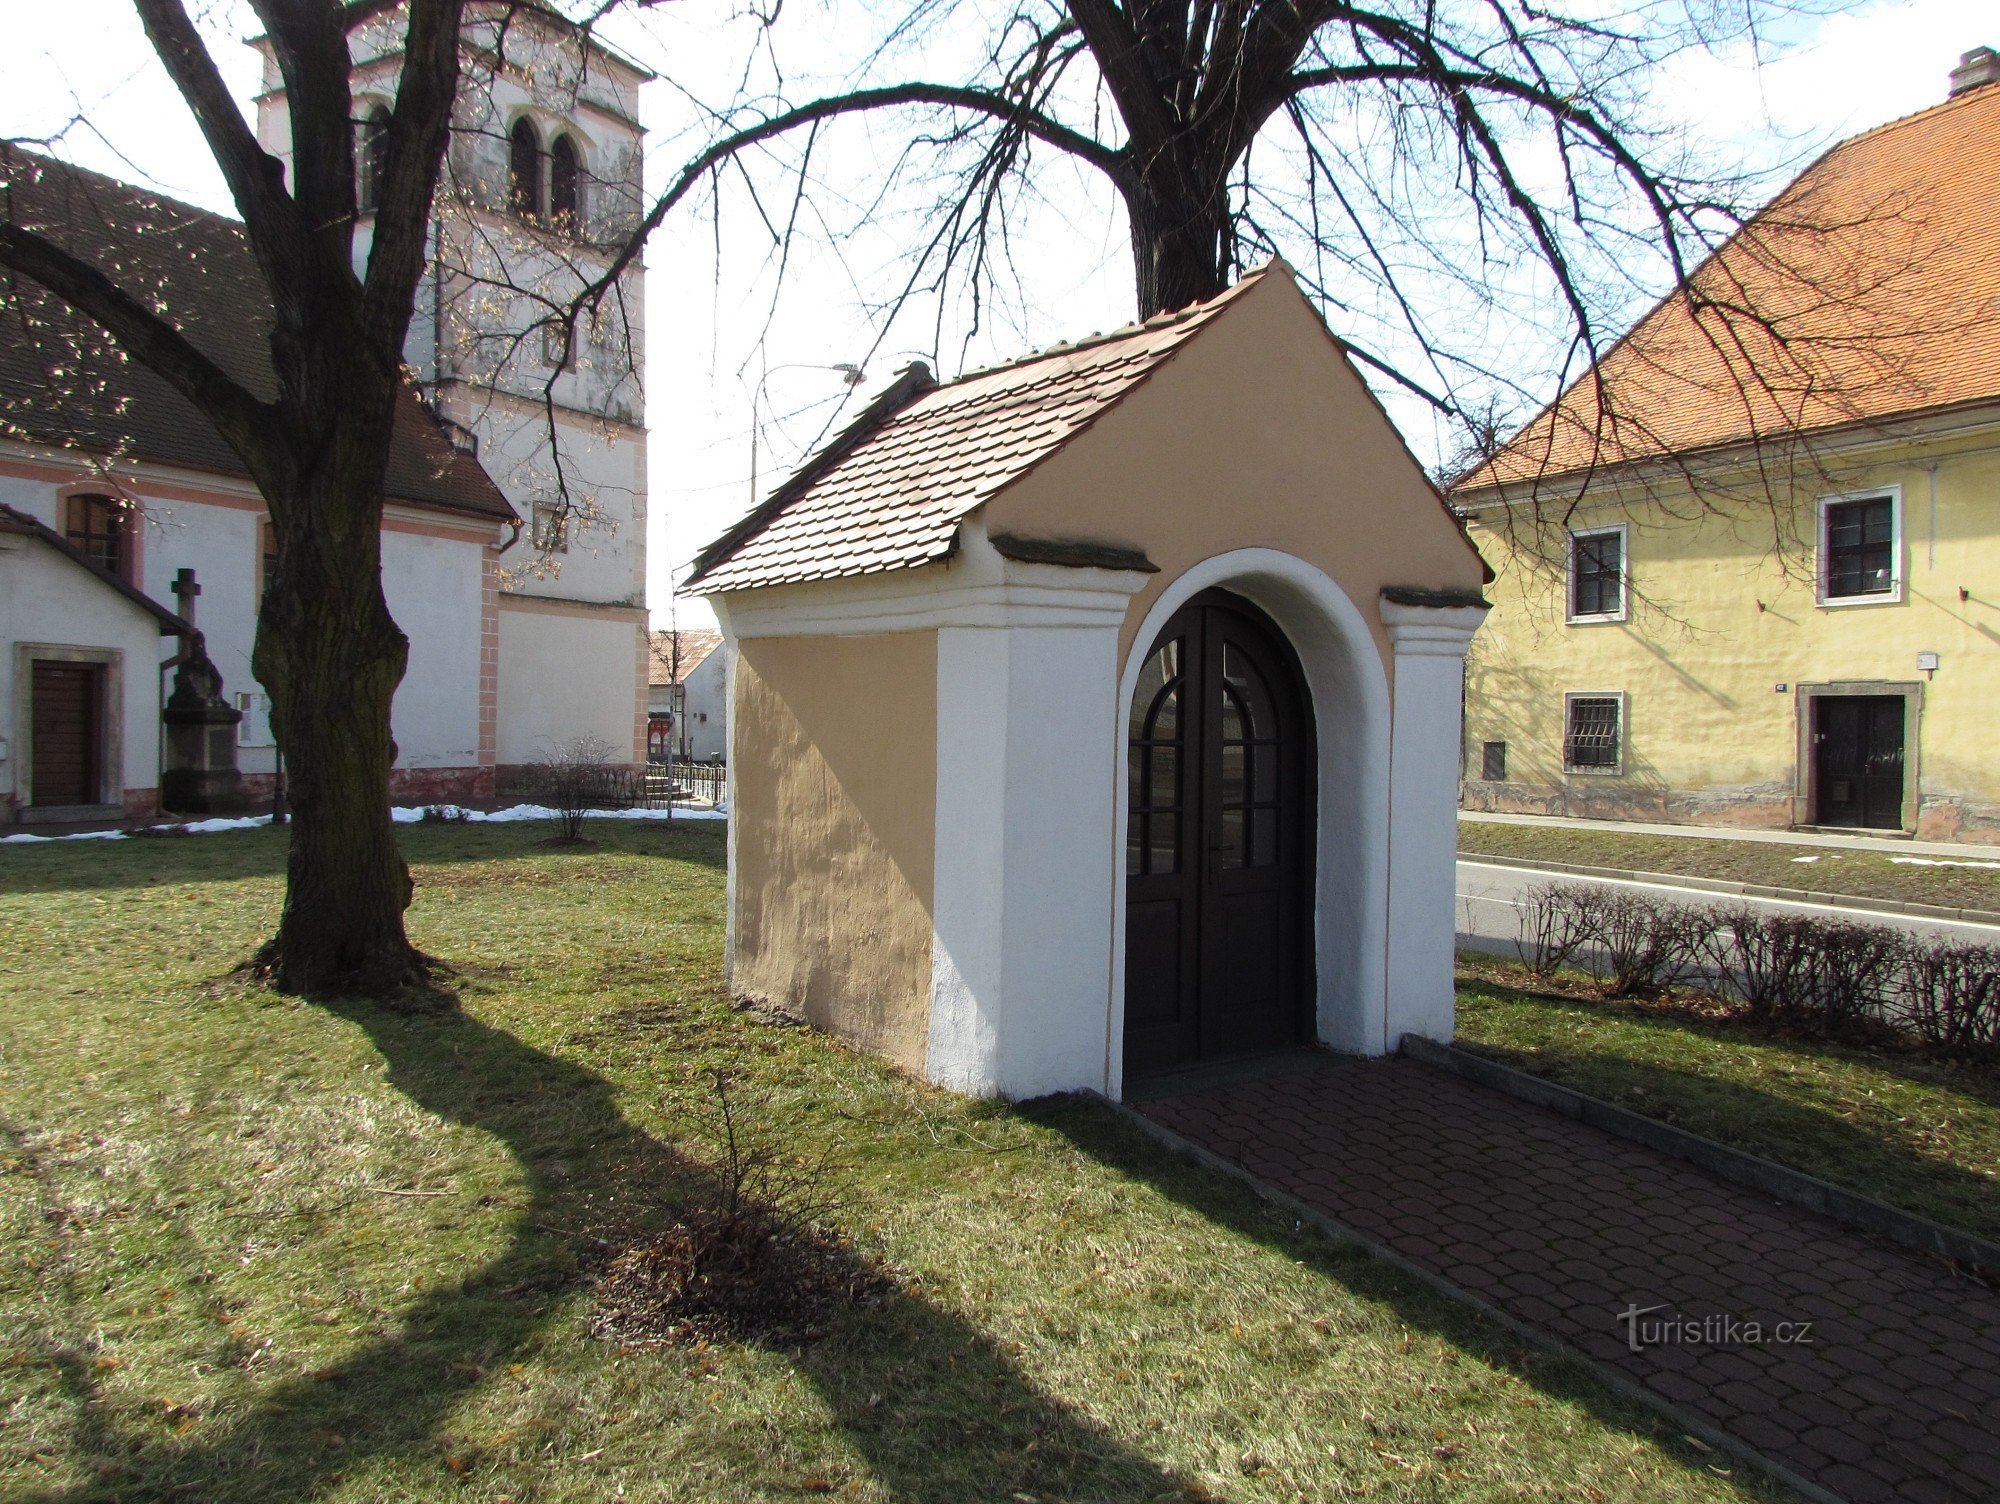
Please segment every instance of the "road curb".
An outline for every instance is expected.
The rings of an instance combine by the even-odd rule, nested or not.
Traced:
[[[1684,875],[1645,872],[1460,851],[1459,860],[1464,863],[1673,887],[1738,896],[1765,898],[1817,906],[2000,927],[2000,912],[1837,894]]]
[[[1665,1420],[1685,1437],[1752,1467],[1816,1504],[1849,1504],[1842,1497],[1810,1481],[1754,1447],[1566,1343],[1402,1255],[1391,1247],[1264,1181],[1242,1165],[1163,1126],[1121,1102],[1086,1091],[1106,1104],[1113,1113],[1160,1145],[1247,1186],[1262,1199],[1317,1230],[1335,1244],[1350,1247],[1391,1266],[1435,1292],[1480,1314],[1531,1347],[1568,1360],[1624,1400]]]
[[[1410,1058],[1697,1166],[1715,1177],[1825,1217],[1849,1228],[1883,1237],[1914,1252],[1946,1259],[1992,1277],[2000,1277],[2000,1245],[1762,1158],[1454,1046],[1407,1034],[1400,1049]]]

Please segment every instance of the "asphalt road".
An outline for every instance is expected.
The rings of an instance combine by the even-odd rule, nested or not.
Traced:
[[[1731,895],[1664,884],[1582,877],[1491,865],[1464,858],[1457,865],[1456,937],[1459,948],[1515,957],[1522,895],[1547,882],[1586,886],[1631,888],[1667,900],[1708,905],[1743,904],[1779,912],[1806,913],[1879,924],[1918,934],[1986,944],[2000,943],[2000,927],[1920,918],[1899,914],[1812,905],[1783,900]]]

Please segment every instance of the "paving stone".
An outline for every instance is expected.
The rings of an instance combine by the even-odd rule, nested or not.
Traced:
[[[1667,1401],[1700,1415],[1801,1476],[1857,1504],[1995,1499],[2000,1471],[2000,1294],[1949,1269],[1708,1176],[1693,1166],[1414,1062],[1328,1060],[1318,1071],[1145,1103],[1140,1110],[1536,1327]],[[1815,1323],[1811,1344],[1707,1345],[1702,1316]],[[1631,1353],[1619,1313],[1631,1306],[1661,1306],[1646,1319],[1684,1317],[1683,1340]]]

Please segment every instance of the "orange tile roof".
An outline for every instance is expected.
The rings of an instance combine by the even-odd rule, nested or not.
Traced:
[[[675,631],[658,631],[649,633],[649,687],[661,687],[684,681],[723,641],[721,633],[713,628],[688,628]]]
[[[1587,374],[1453,489],[1574,474],[1589,468],[2000,398],[2000,97],[2000,84],[1989,84],[1839,143],[1811,165],[1687,281],[1658,305],[1598,362],[1595,377]]]
[[[1258,278],[1260,269],[1213,299],[1104,335],[1063,345],[938,386],[921,365],[912,367],[858,421],[775,492],[768,500],[697,557],[687,588],[701,594],[886,571],[934,562],[950,555],[961,519],[1064,445],[1136,387]]]

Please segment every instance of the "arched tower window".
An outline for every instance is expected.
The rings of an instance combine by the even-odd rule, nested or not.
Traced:
[[[543,164],[540,140],[530,119],[523,117],[516,121],[510,133],[510,206],[514,212],[524,217],[535,217],[541,213],[543,201],[542,180]]]
[[[581,167],[579,153],[571,136],[564,134],[556,137],[550,151],[549,211],[551,219],[572,233],[580,227],[582,215],[581,192]]]
[[[372,212],[378,208],[384,179],[388,138],[389,113],[386,107],[376,104],[356,126],[356,192],[357,206],[360,212]]]

